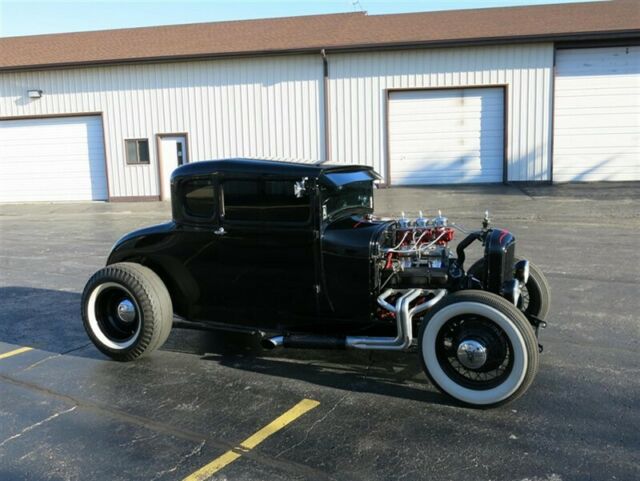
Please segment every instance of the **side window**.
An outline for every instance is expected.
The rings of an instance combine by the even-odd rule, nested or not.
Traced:
[[[182,192],[184,208],[187,215],[193,217],[206,218],[210,218],[214,215],[216,207],[216,198],[215,191],[212,179],[206,178],[198,178],[185,181],[182,185]]]
[[[265,180],[265,198],[263,216],[263,221],[276,222],[306,222],[310,216],[310,197],[304,181],[288,180]]]
[[[223,185],[224,203],[224,215],[226,220],[237,221],[261,221],[260,211],[263,203],[260,181],[256,180],[226,180]]]
[[[284,180],[269,179],[265,180],[226,180],[223,185],[225,219],[233,221],[265,222],[270,223],[294,222],[299,223],[307,222],[310,218],[310,196],[307,186],[307,179],[298,179]]]

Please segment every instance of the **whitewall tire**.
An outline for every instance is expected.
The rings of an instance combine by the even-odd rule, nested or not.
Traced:
[[[157,274],[147,267],[134,263],[124,262],[107,266],[95,273],[87,283],[82,296],[82,314],[83,324],[88,335],[98,349],[109,357],[119,361],[131,361],[147,354],[160,347],[167,339],[172,326],[173,310],[170,296],[164,284]]]
[[[420,329],[419,340],[420,357],[426,374],[438,389],[465,404],[480,407],[494,406],[514,400],[526,391],[536,374],[538,362],[538,347],[535,335],[528,321],[517,308],[504,299],[494,294],[478,291],[464,291],[449,295],[425,316]]]

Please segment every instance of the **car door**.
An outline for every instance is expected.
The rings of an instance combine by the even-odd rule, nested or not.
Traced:
[[[219,228],[220,193],[217,181],[211,174],[178,180],[175,191],[178,198],[172,201],[173,214],[176,224],[174,235],[156,260],[170,273],[174,283],[172,287],[180,293],[179,299],[184,299],[184,305],[174,306],[174,310],[185,315],[191,320],[216,320],[218,312],[216,306],[222,302],[217,293],[219,281],[214,274],[220,255],[219,235],[215,235]]]
[[[283,177],[262,176],[258,178],[227,177],[221,181],[223,203],[221,224],[224,234],[220,236],[219,252],[221,264],[220,271],[223,281],[218,284],[219,294],[226,308],[239,314],[236,318],[238,323],[268,328],[279,328],[308,322],[316,314],[316,234],[311,206],[313,193],[305,184],[309,180]]]

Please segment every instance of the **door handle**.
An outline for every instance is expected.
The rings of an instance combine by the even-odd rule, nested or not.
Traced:
[[[226,234],[226,230],[223,227],[219,227],[213,231],[215,235],[222,236]]]

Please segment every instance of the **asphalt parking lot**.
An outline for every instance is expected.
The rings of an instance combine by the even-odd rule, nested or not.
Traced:
[[[255,338],[246,335],[174,330],[163,349],[136,363],[121,364],[106,359],[88,342],[79,317],[80,292],[89,276],[102,265],[113,242],[126,231],[169,218],[166,204],[56,204],[0,205],[0,480],[182,480],[194,474],[221,480],[554,480],[640,480],[640,184],[593,184],[589,185],[518,187],[401,188],[376,191],[377,211],[382,214],[423,211],[433,216],[437,209],[468,228],[479,225],[485,208],[490,209],[495,224],[514,230],[520,253],[537,263],[548,274],[553,296],[548,328],[542,332],[543,351],[539,375],[526,395],[514,403],[494,410],[475,410],[455,406],[429,384],[414,355],[347,351],[261,351]]]

